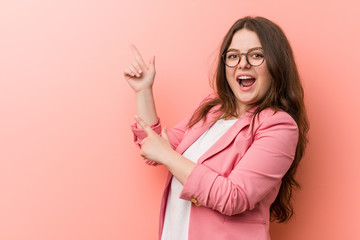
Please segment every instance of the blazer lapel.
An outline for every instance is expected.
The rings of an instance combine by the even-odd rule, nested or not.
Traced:
[[[211,147],[198,159],[198,163],[201,163],[208,158],[227,147],[244,127],[250,124],[251,120],[251,113],[247,112],[242,116],[240,118],[219,140]],[[213,125],[216,120],[222,113],[220,112],[216,112],[215,113],[216,109],[209,114],[204,124],[202,121],[195,124],[189,131],[186,136],[183,140],[178,146],[176,150],[181,154],[192,144],[208,129]]]
[[[182,154],[183,154],[186,149],[191,145],[208,129],[213,125],[216,120],[222,113],[218,112],[219,113],[214,113],[216,109],[212,110],[210,114],[208,114],[208,115],[205,122],[201,121],[200,121],[193,126],[188,132],[183,140],[178,146],[176,150],[177,151]]]
[[[251,120],[251,116],[248,114],[244,114],[224,135],[212,146],[198,159],[198,163],[200,164],[210,157],[226,148],[236,137],[243,128],[249,125],[250,125]]]

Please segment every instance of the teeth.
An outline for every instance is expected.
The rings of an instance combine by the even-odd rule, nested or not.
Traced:
[[[248,79],[252,79],[252,77],[250,76],[239,76],[238,79],[241,80]]]

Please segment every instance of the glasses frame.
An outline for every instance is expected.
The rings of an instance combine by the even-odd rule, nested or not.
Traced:
[[[229,50],[225,52],[221,55],[223,61],[226,66],[232,68],[237,67],[240,62],[243,54],[244,56],[245,54],[245,58],[247,62],[250,66],[256,67],[262,65],[265,59],[265,55],[261,63],[257,65],[254,65],[250,63],[248,57],[248,53],[249,53],[255,50],[260,50],[264,53],[263,49],[260,47],[258,47],[256,48],[249,49],[249,51],[245,53],[238,52],[238,56],[239,56],[237,65],[231,66],[230,66],[226,64],[226,54],[229,52],[236,52],[236,50]]]

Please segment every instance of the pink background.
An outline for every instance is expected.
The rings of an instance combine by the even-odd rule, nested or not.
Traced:
[[[157,75],[155,89],[158,111],[163,123],[170,127],[187,115],[210,90],[208,82],[219,45],[225,33],[234,21],[246,15],[260,15],[275,21],[283,28],[292,45],[305,90],[308,113],[311,124],[310,143],[297,176],[303,188],[295,194],[295,216],[288,224],[272,224],[271,232],[273,239],[285,240],[322,239],[360,239],[359,227],[360,203],[359,113],[360,91],[359,70],[359,18],[357,1],[316,1],[312,0],[294,1],[285,0],[223,1],[193,0],[178,1],[160,0],[128,0],[124,1],[106,0],[64,0],[60,1],[38,0],[0,0],[0,217],[0,240],[35,240],[156,239],[160,198],[167,171],[162,167],[155,168],[146,166],[138,155],[129,127],[132,122],[135,111],[134,95],[122,76],[122,71],[132,60],[129,44],[134,43],[148,60],[154,53],[157,58]]]

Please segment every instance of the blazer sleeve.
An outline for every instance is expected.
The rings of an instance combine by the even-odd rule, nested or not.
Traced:
[[[130,127],[133,133],[133,140],[136,145],[140,148],[141,148],[141,144],[140,144],[143,139],[147,137],[147,135],[143,129],[137,127],[137,122],[130,126]],[[158,121],[150,127],[158,134],[162,133],[161,132],[161,126],[160,119],[158,119]],[[146,158],[144,158],[145,162],[149,165],[155,166],[159,165],[159,164]]]
[[[171,144],[172,148],[175,150],[182,140],[188,128],[188,124],[191,118],[193,113],[190,115],[182,121],[180,122],[172,128],[168,130],[167,134]],[[143,139],[147,137],[146,133],[142,129],[138,128],[136,123],[130,126],[134,136],[134,143],[139,147],[141,147],[141,144],[140,144]],[[151,127],[156,133],[160,135],[162,129],[160,119],[156,123],[151,126]],[[213,97],[214,97],[214,94],[209,94],[206,98],[202,100],[198,107],[202,105],[204,102]],[[159,165],[159,164],[155,162],[145,158],[145,162],[150,165],[155,166]]]
[[[231,216],[245,211],[254,209],[256,204],[262,200],[274,187],[281,183],[281,180],[292,164],[295,154],[298,138],[298,129],[296,123],[287,113],[279,111],[266,117],[254,130],[254,141],[242,158],[227,177],[222,176],[215,171],[206,166],[206,161],[201,164],[197,164],[187,179],[179,198],[192,201],[196,200],[197,204],[216,210],[223,214]],[[222,151],[230,151],[226,149]]]
[[[168,130],[167,134],[171,144],[172,148],[175,150],[183,138],[184,135],[187,129],[187,125],[189,121],[189,118],[186,118],[172,128]],[[141,148],[141,144],[140,144],[143,139],[147,137],[146,133],[140,128],[138,128],[136,123],[130,126],[134,136],[134,142],[137,146]],[[160,135],[162,129],[160,120],[157,120],[159,121],[150,127],[156,132],[156,133]],[[145,162],[149,165],[155,166],[159,165],[159,164],[151,160],[144,158]]]

